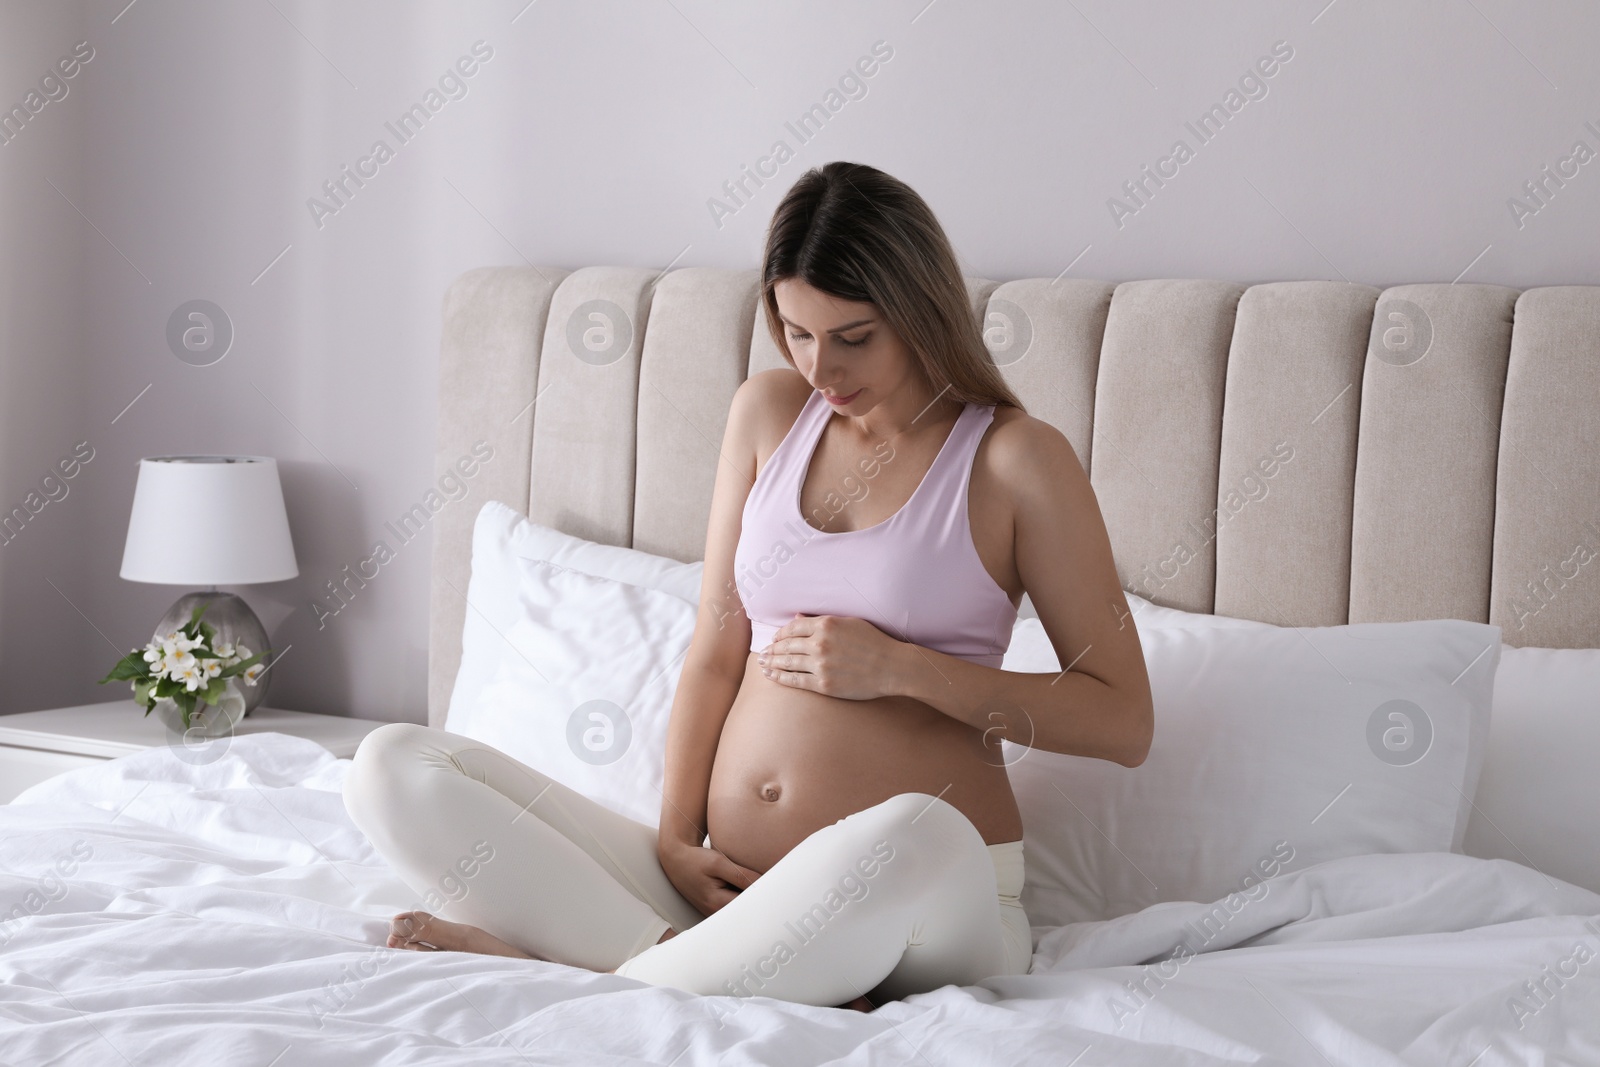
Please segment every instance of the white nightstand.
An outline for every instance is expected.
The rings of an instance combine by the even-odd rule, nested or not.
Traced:
[[[0,803],[8,803],[27,787],[63,772],[170,742],[166,728],[153,712],[147,717],[142,706],[126,700],[0,716]],[[364,735],[384,723],[377,721],[260,707],[251,711],[236,728],[235,735],[276,731],[315,741],[337,757],[351,758]]]

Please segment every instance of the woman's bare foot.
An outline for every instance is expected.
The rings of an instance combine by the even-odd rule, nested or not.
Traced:
[[[391,921],[391,930],[387,943],[389,947],[425,951],[456,951],[530,959],[540,959],[524,952],[481,929],[467,924],[447,921],[424,911],[409,911],[395,915]]]

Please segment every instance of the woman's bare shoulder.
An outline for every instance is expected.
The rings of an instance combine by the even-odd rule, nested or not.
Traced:
[[[758,372],[748,377],[740,387],[738,392],[747,394],[752,400],[762,403],[790,403],[797,401],[803,404],[813,390],[806,378],[794,368],[783,366]]]
[[[1043,489],[1086,476],[1075,450],[1065,435],[1055,426],[1014,407],[996,406],[992,426],[986,436],[978,459],[992,479],[1015,495]]]
[[[748,438],[754,447],[758,465],[770,455],[792,427],[813,390],[807,379],[795,369],[785,366],[759,372],[746,379],[736,392],[733,408],[747,429]]]

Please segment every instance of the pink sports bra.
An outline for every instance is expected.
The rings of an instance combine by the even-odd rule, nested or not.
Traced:
[[[993,417],[994,406],[966,405],[912,497],[888,519],[867,528],[829,533],[815,528],[800,513],[802,482],[832,411],[820,391],[813,390],[796,420],[759,473],[743,508],[741,533],[735,550],[735,583],[752,628],[751,651],[760,651],[795,613],[843,615],[868,620],[891,637],[998,668],[1010,643],[1017,609],[986,570],[972,541],[966,494],[977,445]],[[864,461],[828,497],[853,499],[870,490],[878,459]]]

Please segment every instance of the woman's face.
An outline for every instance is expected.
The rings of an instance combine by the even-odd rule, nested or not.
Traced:
[[[912,353],[873,304],[846,301],[822,292],[797,279],[785,279],[775,283],[774,292],[794,365],[818,391],[832,397],[849,398],[849,403],[831,405],[836,409],[852,415],[862,415],[883,399],[904,388],[921,389]]]

